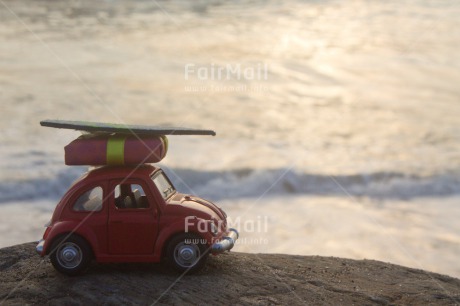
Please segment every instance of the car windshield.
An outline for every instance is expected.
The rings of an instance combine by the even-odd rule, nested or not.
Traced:
[[[153,174],[152,179],[157,188],[160,192],[162,196],[165,200],[172,194],[176,191],[174,187],[172,185],[169,180],[166,176],[162,171],[160,171],[154,175]]]

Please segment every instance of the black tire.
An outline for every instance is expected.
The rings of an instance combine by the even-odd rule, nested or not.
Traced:
[[[76,235],[72,235],[67,238],[66,236],[56,239],[51,247],[50,259],[52,264],[57,271],[70,276],[75,276],[85,271],[91,262],[93,255],[91,248],[87,241],[81,237]]]
[[[190,274],[199,271],[204,267],[208,254],[208,249],[205,240],[196,234],[189,233],[185,233],[174,237],[168,244],[166,254],[169,264],[176,270],[182,273],[186,271]]]

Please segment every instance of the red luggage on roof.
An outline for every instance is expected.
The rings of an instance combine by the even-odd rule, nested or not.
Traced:
[[[167,140],[166,136],[126,135],[111,135],[105,134],[101,135],[93,134],[83,135],[70,143],[65,148],[65,165],[134,165],[148,163],[155,163],[161,161],[165,156],[167,152]]]

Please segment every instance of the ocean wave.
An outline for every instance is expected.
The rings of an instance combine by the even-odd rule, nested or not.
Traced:
[[[0,182],[0,203],[21,201],[47,199],[55,201],[59,200],[64,194],[68,188],[85,170],[83,167],[69,167],[62,170],[55,171],[51,170],[44,176],[32,178],[14,180],[4,181]]]
[[[342,175],[309,174],[289,169],[267,169],[259,170],[243,169],[221,172],[206,172],[183,169],[175,170],[166,169],[166,171],[178,189],[186,192],[195,193],[201,196],[217,200],[225,198],[252,197],[258,197],[268,194],[302,194],[344,196],[364,196],[376,198],[407,198],[427,196],[446,196],[460,193],[460,179],[459,175],[447,174],[425,177],[396,172],[382,172]]]
[[[447,174],[425,177],[395,172],[382,172],[342,175],[309,174],[290,169],[238,169],[226,171],[203,171],[187,169],[175,169],[163,168],[178,190],[185,193],[191,193],[214,200],[219,200],[228,198],[259,197],[268,194],[300,194],[344,196],[364,196],[376,198],[407,198],[425,196],[446,196],[460,193],[460,176],[452,174]],[[62,196],[72,183],[76,179],[85,171],[81,167],[70,167],[47,176],[24,180],[14,180],[0,183],[0,203],[29,200],[49,199],[56,201]]]

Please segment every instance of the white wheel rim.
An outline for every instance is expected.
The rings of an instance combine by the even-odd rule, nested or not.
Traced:
[[[199,247],[195,244],[187,244],[184,242],[180,242],[182,243],[177,244],[174,250],[174,259],[177,264],[182,267],[187,268],[188,268],[196,264],[200,257],[200,252],[201,254]]]
[[[81,263],[82,259],[82,253],[81,249],[77,244],[70,242],[65,242],[61,244],[61,245],[56,252],[57,252],[57,260],[59,264],[63,267],[67,269],[71,269],[75,268]]]

